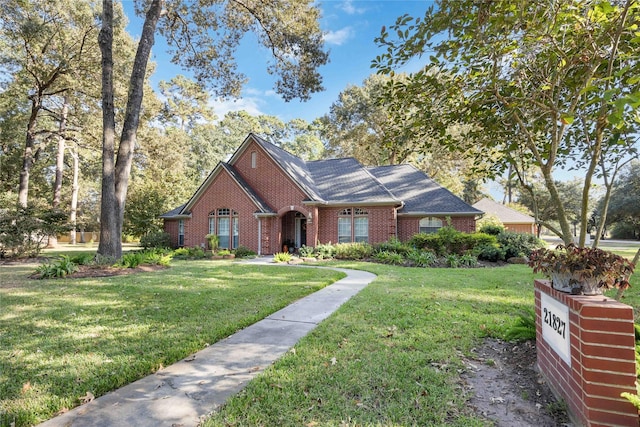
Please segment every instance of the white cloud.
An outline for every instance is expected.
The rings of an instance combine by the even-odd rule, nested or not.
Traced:
[[[352,31],[351,27],[346,27],[336,31],[330,31],[324,34],[324,41],[329,44],[341,45],[347,41],[352,35]]]
[[[245,111],[251,115],[254,116],[265,114],[260,109],[260,104],[264,103],[259,97],[252,96],[235,99],[216,99],[212,101],[211,106],[220,121],[228,112],[237,111]]]
[[[350,15],[358,14],[362,14],[367,10],[363,8],[356,8],[351,0],[345,0],[340,7],[343,11]]]

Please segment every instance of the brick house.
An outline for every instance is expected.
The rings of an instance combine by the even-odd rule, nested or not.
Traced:
[[[162,215],[165,231],[170,234],[174,246],[205,246],[207,234],[218,234],[221,248],[233,249],[244,246],[260,254],[271,254],[282,251],[284,246],[297,248],[303,245],[314,246],[319,243],[356,242],[378,243],[396,237],[404,241],[419,232],[432,232],[451,221],[451,225],[460,231],[474,232],[476,217],[483,213],[469,205],[411,165],[365,167],[352,158],[305,161],[250,133],[228,162],[220,162],[200,186],[186,204]]]

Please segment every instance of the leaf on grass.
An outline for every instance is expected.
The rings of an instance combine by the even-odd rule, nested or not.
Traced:
[[[332,366],[337,364],[337,360],[334,356],[332,359],[331,357],[331,364]]]
[[[81,399],[81,403],[84,404],[88,403],[94,400],[95,398],[93,394],[91,392],[87,391],[85,395],[78,398],[80,401]]]
[[[190,362],[196,359],[196,355],[194,355],[196,354],[192,355],[184,359],[185,362]]]
[[[318,422],[314,421],[312,421],[308,423],[307,422],[306,427],[314,427],[318,425]]]
[[[27,381],[27,382],[23,384],[22,389],[22,393],[25,393],[31,389],[32,389],[32,387],[30,381]]]

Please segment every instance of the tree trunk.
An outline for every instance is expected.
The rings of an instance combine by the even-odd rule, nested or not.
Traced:
[[[545,185],[550,195],[550,197],[553,203],[557,208],[558,220],[561,232],[559,235],[565,245],[573,244],[573,237],[570,225],[567,219],[566,212],[564,209],[564,205],[560,199],[559,195],[549,168],[543,167],[541,170],[545,181]]]
[[[146,15],[141,37],[136,54],[130,81],[129,92],[122,135],[120,141],[115,168],[115,194],[117,214],[117,231],[121,236],[124,217],[125,206],[133,155],[135,147],[137,130],[139,125],[139,121],[146,71],[151,50],[154,44],[154,36],[157,24],[161,15],[164,2],[163,0],[153,0]]]
[[[59,126],[59,131],[57,145],[56,164],[55,177],[53,191],[52,209],[57,210],[60,204],[63,177],[64,165],[65,141],[64,133],[66,128],[66,123],[68,112],[68,97],[65,96],[62,108]],[[53,235],[48,237],[48,243],[47,247],[52,248],[57,247],[57,236]]]
[[[100,240],[98,250],[98,254],[111,259],[120,259],[122,250],[120,235],[118,231],[117,222],[115,190],[115,171],[114,164],[115,142],[115,120],[113,86],[113,4],[112,0],[103,0],[103,13],[102,26],[99,37],[99,41],[102,57],[102,99],[103,121],[102,156],[102,191],[100,221]]]
[[[66,123],[68,112],[68,97],[65,96],[61,114],[57,147],[56,163],[55,178],[53,192],[52,208],[57,209],[60,204],[62,185],[64,165],[65,139],[64,134],[66,127]]]
[[[22,169],[21,169],[19,177],[19,184],[18,205],[22,207],[26,207],[28,203],[28,196],[30,175],[30,171],[33,165],[34,161],[35,135],[35,130],[39,111],[41,107],[41,98],[37,95],[33,95],[30,97],[32,106],[31,109],[31,113],[28,121],[25,142],[25,149],[23,155]]]
[[[72,191],[71,194],[70,221],[72,228],[70,234],[70,244],[75,245],[76,243],[76,234],[77,226],[76,228],[77,218],[77,204],[79,187],[78,183],[79,179],[79,154],[78,145],[77,141],[74,145],[72,154],[73,166]]]

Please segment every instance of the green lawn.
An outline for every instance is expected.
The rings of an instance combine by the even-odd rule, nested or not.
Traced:
[[[0,273],[0,424],[8,426],[15,420],[17,426],[32,425],[50,418],[58,411],[78,405],[80,397],[88,391],[97,396],[145,376],[235,332],[302,297],[344,277],[342,273],[329,270],[286,268],[279,266],[255,266],[217,261],[174,261],[172,268],[159,272],[95,279],[30,280],[25,278],[36,266],[2,265]]]
[[[206,422],[204,426],[248,426],[259,425],[300,426],[471,426],[488,424],[469,409],[460,382],[460,373],[464,368],[461,356],[468,355],[481,338],[488,335],[500,337],[516,320],[517,315],[522,309],[534,307],[533,276],[529,267],[515,265],[492,269],[416,269],[357,263],[339,263],[342,267],[364,269],[379,274],[375,281],[353,298],[297,345],[295,353],[289,353],[257,379]],[[627,300],[638,301],[640,281],[635,277],[634,288],[627,293]]]
[[[352,262],[332,262],[334,266],[366,270],[378,274],[378,278],[338,310],[286,355],[207,421],[207,426],[331,426],[398,425],[463,426],[486,425],[468,406],[460,382],[463,360],[485,335],[501,337],[523,309],[533,308],[533,275],[528,267],[520,265],[482,269],[421,269]],[[29,280],[24,278],[33,267],[4,266],[0,267],[0,418],[7,426],[16,416],[18,425],[32,425],[78,403],[88,390],[98,396],[167,365],[218,340],[340,277],[339,273],[323,270],[251,265],[206,261],[176,261],[171,269],[159,272],[99,279]],[[623,302],[640,307],[640,280],[635,276]]]

